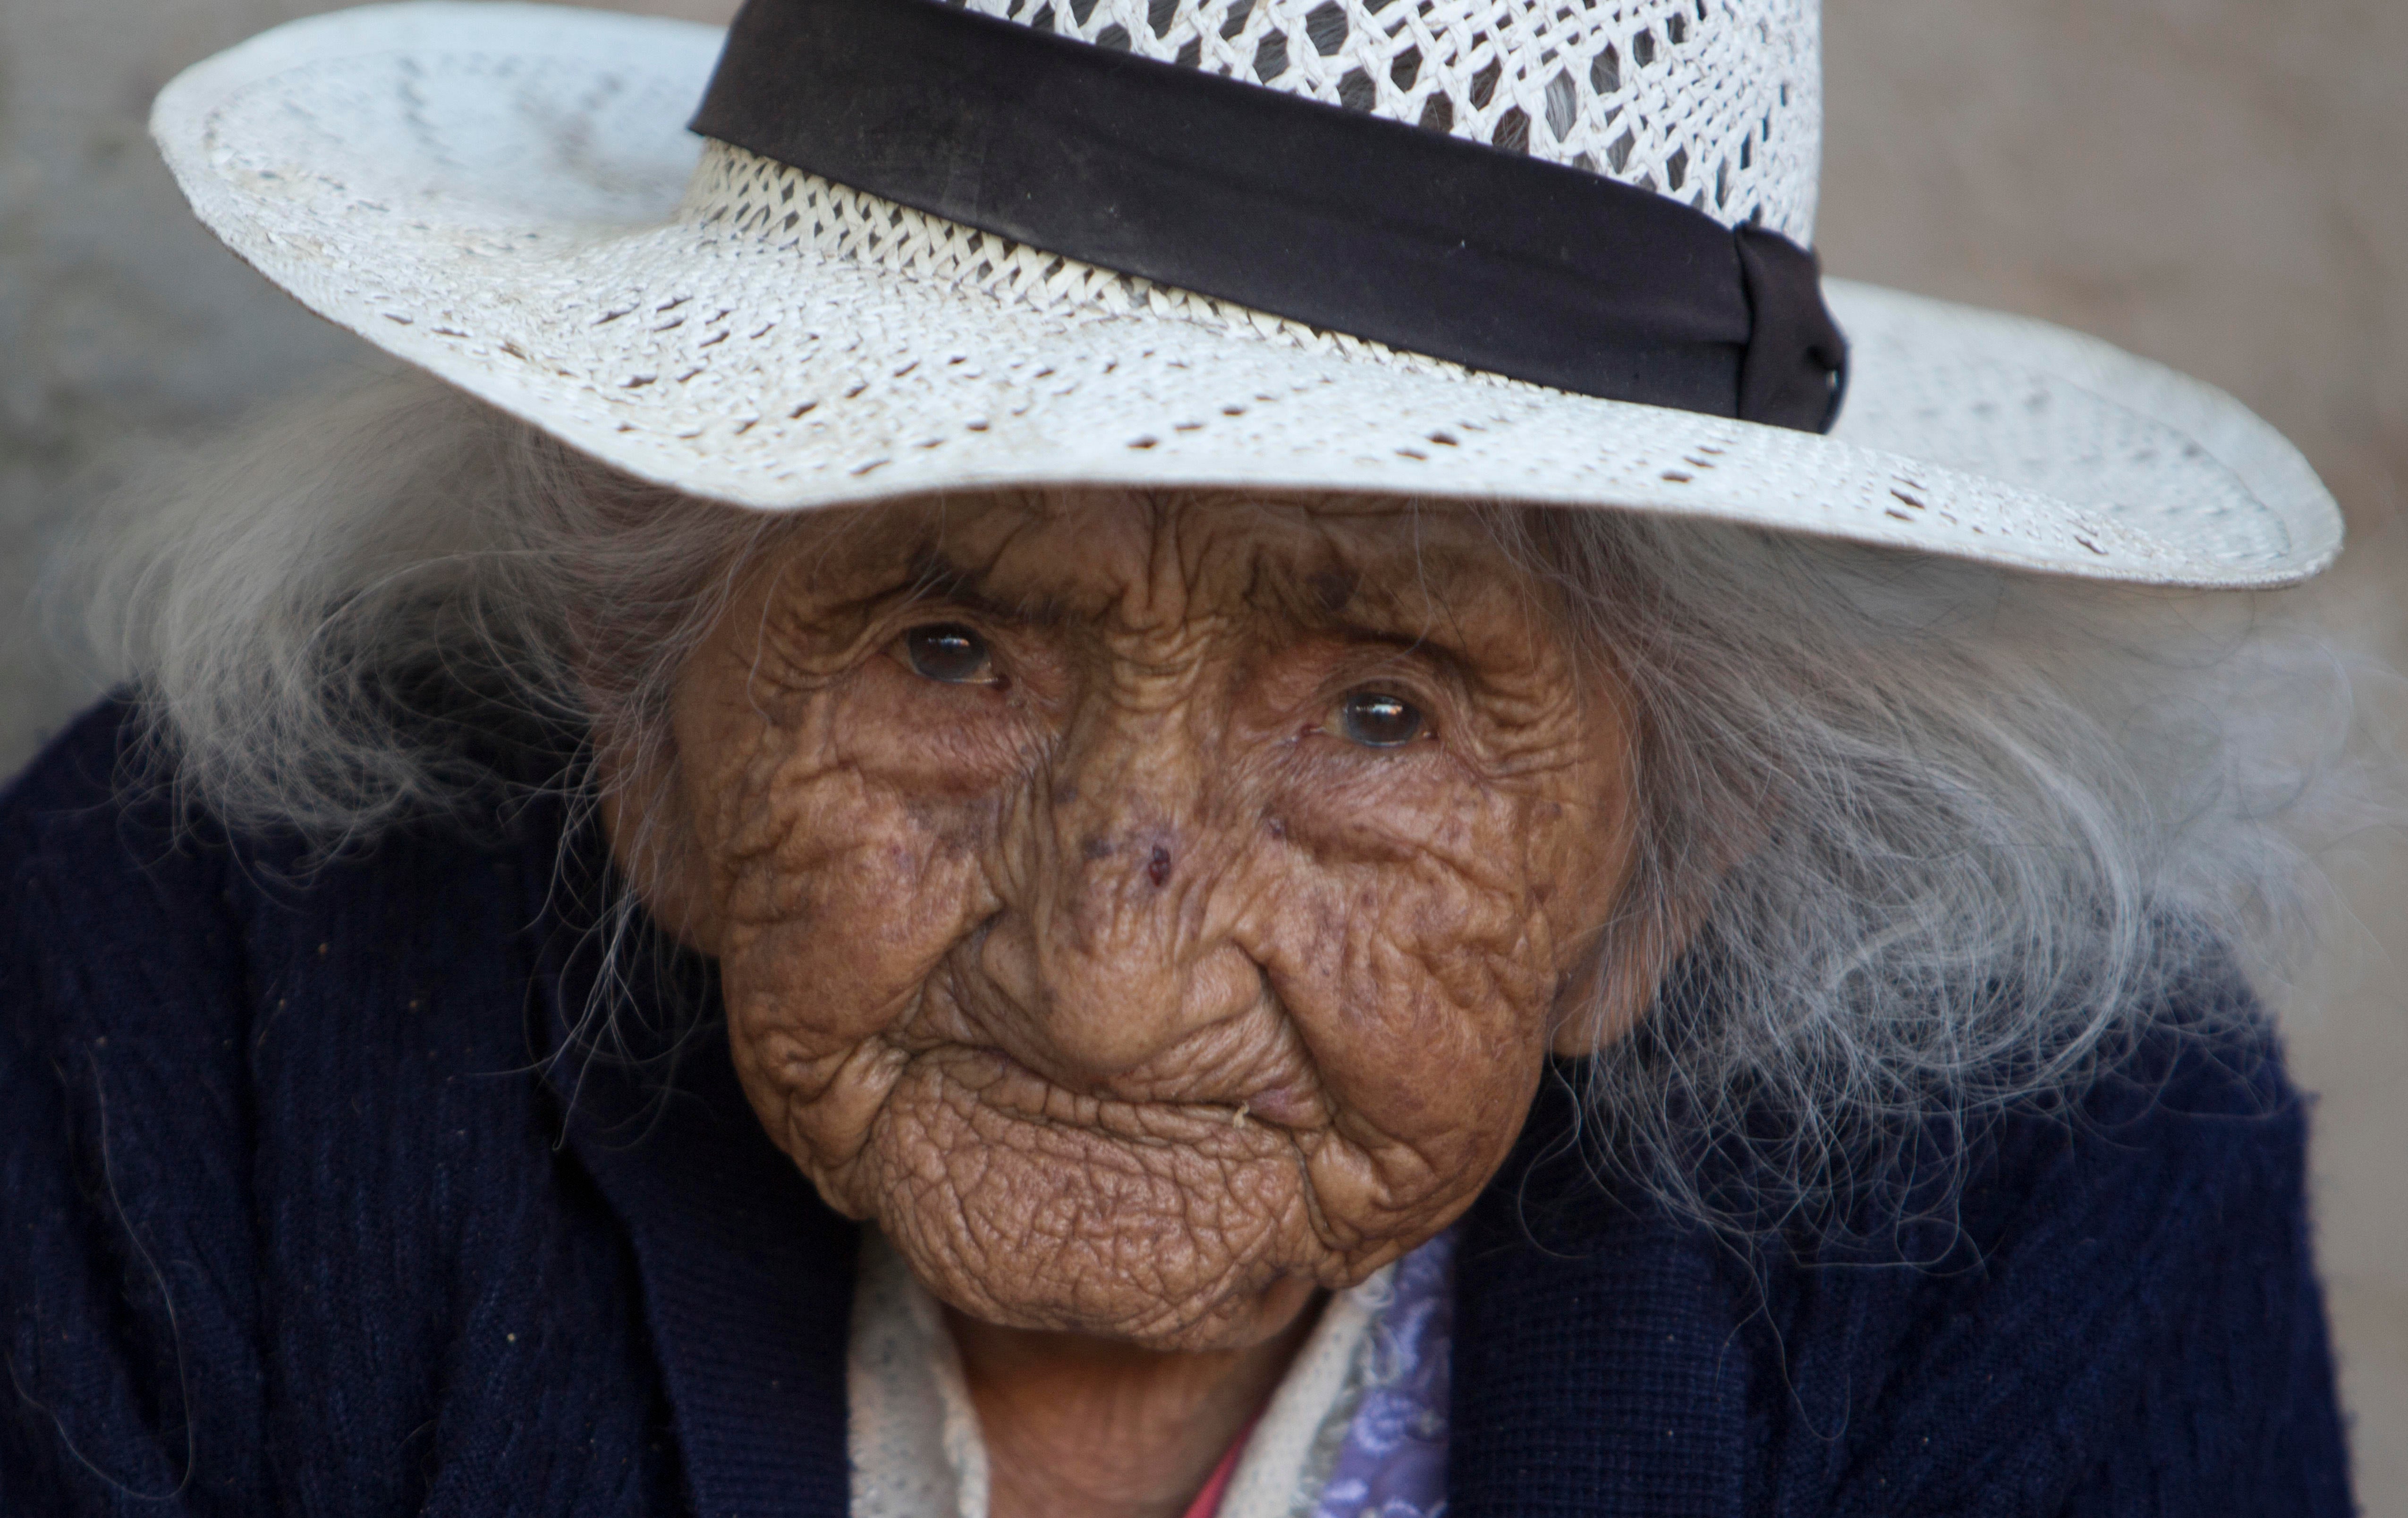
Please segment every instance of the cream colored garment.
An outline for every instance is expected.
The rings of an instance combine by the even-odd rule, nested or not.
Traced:
[[[955,1350],[937,1303],[876,1229],[867,1229],[860,1264],[848,1358],[849,1448],[853,1475],[852,1518],[988,1518],[989,1486],[986,1453]],[[1372,1328],[1390,1296],[1393,1266],[1332,1298],[1253,1433],[1219,1510],[1218,1518],[1301,1518],[1312,1513],[1346,1434],[1371,1368]]]

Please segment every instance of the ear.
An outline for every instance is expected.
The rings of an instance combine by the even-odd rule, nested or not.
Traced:
[[[1590,1056],[1626,1037],[1649,1010],[1663,981],[1706,922],[1720,886],[1728,875],[1768,844],[1783,804],[1776,794],[1759,793],[1715,809],[1721,825],[1687,850],[1682,878],[1668,885],[1643,872],[1634,872],[1617,913],[1603,928],[1581,975],[1568,979],[1558,995],[1551,1046],[1556,1055],[1570,1059]],[[1633,895],[1651,892],[1658,899],[1641,902]]]
[[[1651,1007],[1663,978],[1684,951],[1696,928],[1703,921],[1709,890],[1698,892],[1697,904],[1638,910],[1602,930],[1582,973],[1569,980],[1559,995],[1551,1048],[1559,1058],[1590,1057],[1626,1036]]]
[[[702,852],[686,802],[679,763],[665,742],[646,746],[645,753],[627,741],[601,742],[597,734],[596,778],[601,789],[599,814],[617,870],[656,923],[684,947],[715,958],[720,950],[720,924]]]

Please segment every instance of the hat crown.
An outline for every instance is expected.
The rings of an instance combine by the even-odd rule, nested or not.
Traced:
[[[1822,136],[1818,0],[964,0],[969,10],[1552,161],[1673,197],[1733,227],[1756,222],[1812,245]]]

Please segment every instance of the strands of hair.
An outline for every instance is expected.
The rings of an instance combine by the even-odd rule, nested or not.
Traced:
[[[1962,1132],[2009,1105],[2062,1097],[2163,1013],[2171,986],[2225,956],[2271,986],[2303,938],[2316,837],[2401,815],[2397,765],[2358,762],[2351,666],[2320,640],[2268,623],[2258,598],[2111,589],[1706,523],[1623,512],[1486,508],[1484,517],[1518,562],[1561,587],[1595,667],[1632,703],[1638,860],[1598,963],[1661,982],[1641,1027],[1582,1064],[1597,1154],[1701,1220],[1735,1227],[1833,1216],[1842,1186],[1894,1174],[1919,1133]],[[782,520],[695,502],[623,479],[427,379],[402,375],[311,403],[136,484],[60,582],[112,676],[137,693],[171,782],[234,827],[293,829],[337,852],[404,819],[454,810],[512,785],[562,788],[578,808],[600,804],[598,775],[673,786],[665,707],[681,664],[722,607],[729,579]],[[585,1034],[607,1042],[618,964],[648,937],[625,895],[600,913],[603,974]],[[494,729],[574,735],[532,773],[495,773]]]
[[[1604,962],[1649,961],[1651,944],[1687,941],[1682,962],[1660,967],[1656,1006],[1634,1036],[1612,1042],[1585,1069],[1590,1151],[1698,1216],[1746,1229],[1785,1220],[1843,1228],[1850,1199],[1903,1200],[1920,1185],[1944,1205],[1969,1134],[2012,1105],[2063,1098],[2160,1021],[2182,981],[2240,968],[2271,984],[2304,941],[2315,879],[2311,839],[2397,812],[2398,771],[2352,763],[2353,671],[2323,640],[2268,623],[2255,598],[2114,589],[1627,513],[1516,512],[1495,519],[1527,567],[1558,580],[1638,713],[1639,867],[1603,947]]]

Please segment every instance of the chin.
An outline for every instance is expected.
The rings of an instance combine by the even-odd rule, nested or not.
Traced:
[[[1025,1301],[1000,1300],[983,1294],[966,1303],[930,1282],[934,1294],[954,1311],[997,1327],[1103,1340],[1150,1352],[1171,1353],[1228,1353],[1255,1348],[1288,1332],[1322,1296],[1322,1286],[1309,1276],[1281,1275],[1268,1283],[1183,1302],[1150,1302],[1123,1312],[1085,1313],[1068,1310],[1054,1296]],[[914,1273],[930,1280],[915,1260]]]

